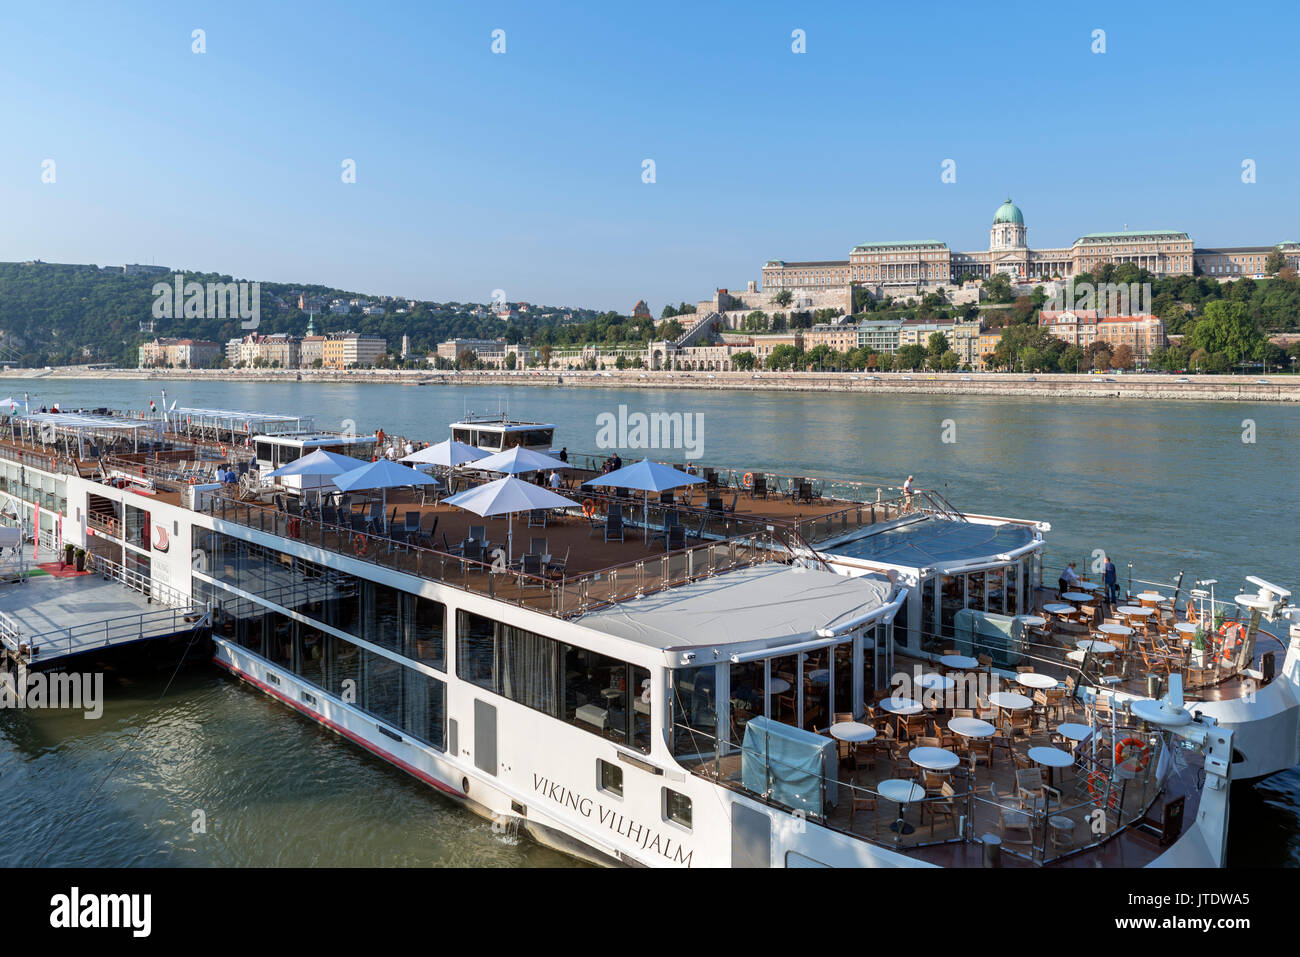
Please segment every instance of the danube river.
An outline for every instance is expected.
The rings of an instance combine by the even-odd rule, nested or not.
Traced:
[[[463,413],[507,409],[513,416],[556,424],[556,443],[575,451],[595,451],[599,415],[661,411],[697,416],[702,463],[898,486],[911,473],[919,486],[939,488],[959,509],[1050,521],[1048,571],[1072,558],[1086,566],[1099,549],[1112,554],[1121,573],[1153,581],[1217,577],[1219,596],[1232,595],[1251,573],[1290,588],[1300,585],[1298,528],[1300,408],[1277,403],[1154,402],[1094,399],[1076,403],[1039,398],[705,392],[599,389],[177,382],[167,396],[168,404],[311,414],[318,429],[373,431],[437,441]],[[125,865],[563,865],[567,858],[503,834],[396,770],[261,695],[202,667],[183,673],[161,701],[164,677],[117,686],[98,722],[56,714],[0,713],[0,776],[8,796],[0,865],[48,864]],[[1300,773],[1293,771],[1234,795],[1230,865],[1300,864]],[[161,399],[155,382],[34,380],[33,406],[141,408]],[[639,450],[623,448],[624,459],[640,458]]]

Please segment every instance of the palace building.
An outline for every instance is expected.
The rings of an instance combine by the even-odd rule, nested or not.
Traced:
[[[1264,275],[1264,261],[1274,248],[1282,252],[1291,266],[1300,270],[1300,242],[1285,242],[1272,246],[1196,249],[1187,232],[1163,229],[1131,229],[1082,235],[1069,248],[1030,248],[1023,212],[1009,198],[994,212],[988,250],[952,252],[946,243],[935,240],[862,243],[852,248],[848,260],[795,261],[769,260],[761,270],[764,291],[785,289],[815,291],[861,285],[878,294],[914,293],[1005,272],[1015,283],[1063,279],[1085,272],[1093,272],[1106,263],[1134,263],[1159,277],[1200,273],[1221,278]]]

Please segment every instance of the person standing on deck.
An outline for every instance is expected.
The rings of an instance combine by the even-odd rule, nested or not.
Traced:
[[[1104,566],[1103,579],[1103,583],[1105,587],[1106,601],[1113,605],[1118,604],[1117,570],[1111,558],[1108,554]]]
[[[1058,581],[1058,593],[1062,593],[1072,590],[1075,583],[1079,581],[1079,577],[1075,569],[1075,562],[1070,562],[1063,571]]]
[[[904,483],[902,488],[905,498],[905,507],[910,510],[912,502],[913,475],[909,475]]]
[[[558,491],[561,485],[561,479],[557,470],[553,470],[550,476],[549,482],[551,490]]]

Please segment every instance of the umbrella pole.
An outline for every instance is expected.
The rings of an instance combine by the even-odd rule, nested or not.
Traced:
[[[645,536],[644,540],[647,545],[648,543],[649,516],[648,507],[648,490],[645,490],[644,495],[645,499],[644,510],[644,514]]]
[[[507,565],[511,564],[513,560],[512,538],[513,534],[513,511],[508,516],[508,546]]]

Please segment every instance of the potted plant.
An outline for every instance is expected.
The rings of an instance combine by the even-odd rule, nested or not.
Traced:
[[[75,548],[75,560],[76,570],[79,572],[85,571],[86,555],[85,549],[80,548]]]
[[[63,563],[65,566],[72,565],[74,560],[74,553],[76,546],[72,543],[65,543],[64,548],[64,554]]]
[[[1191,662],[1194,667],[1204,667],[1206,646],[1204,629],[1198,626],[1194,634],[1192,645],[1192,649]]]

